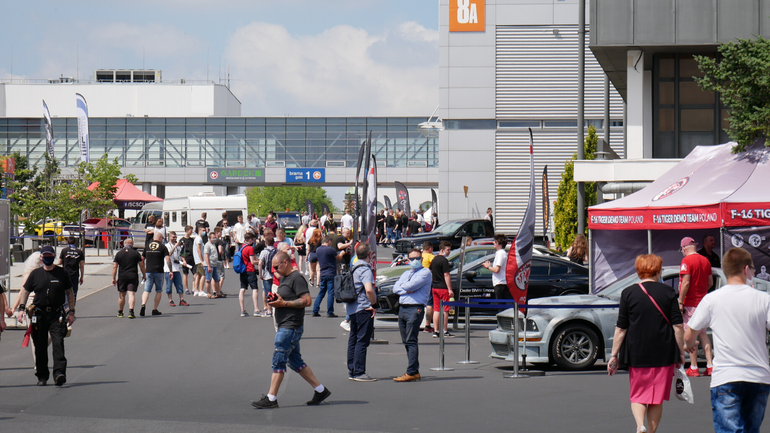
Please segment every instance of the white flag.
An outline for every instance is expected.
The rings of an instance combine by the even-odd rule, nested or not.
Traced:
[[[88,118],[88,107],[85,99],[81,94],[76,93],[77,112],[78,124],[78,141],[81,157],[81,161],[86,162],[90,161],[89,127]]]
[[[367,174],[366,172],[366,179],[368,183],[367,202],[367,228],[368,240],[372,253],[372,257],[370,263],[374,277],[377,275],[377,241],[376,218],[377,196],[377,177],[376,160],[373,154],[371,156],[371,165]]]
[[[53,136],[52,123],[50,113],[47,105],[43,99],[44,117],[45,122],[46,138],[47,150],[51,159],[54,159],[54,147]]]

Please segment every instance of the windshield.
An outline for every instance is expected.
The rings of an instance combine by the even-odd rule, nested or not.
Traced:
[[[449,221],[439,226],[437,229],[431,231],[430,234],[454,235],[455,232],[461,227],[463,223],[459,221]]]
[[[635,274],[633,274],[616,282],[597,294],[608,296],[608,297],[619,298],[623,290],[633,284],[637,283],[642,280]],[[679,283],[679,267],[674,267],[672,268],[664,268],[662,272],[662,278],[664,283],[672,287],[676,291],[678,291]]]
[[[278,214],[277,216],[279,225],[284,226],[297,226],[297,227],[301,224],[299,214]]]

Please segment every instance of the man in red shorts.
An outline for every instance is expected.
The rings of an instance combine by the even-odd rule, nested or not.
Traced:
[[[433,337],[438,338],[442,329],[439,325],[440,314],[443,314],[443,330],[445,338],[453,338],[454,336],[447,332],[448,313],[451,307],[445,305],[443,311],[440,311],[440,299],[447,303],[452,297],[452,290],[450,273],[451,269],[450,265],[446,257],[451,253],[451,243],[443,240],[440,244],[439,254],[431,261],[430,268],[432,279],[431,285],[432,289],[433,305],[433,324],[434,332]]]
[[[679,305],[683,315],[684,325],[687,330],[687,324],[701,300],[707,294],[709,287],[713,286],[713,279],[711,265],[708,259],[696,252],[697,244],[692,237],[686,237],[681,240],[680,249],[684,256],[680,268]],[[707,367],[703,375],[711,377],[713,355],[710,341],[705,328],[699,334],[699,340],[703,346],[707,361]],[[691,364],[686,376],[697,377],[701,375],[698,369],[697,358],[697,350],[690,354]]]

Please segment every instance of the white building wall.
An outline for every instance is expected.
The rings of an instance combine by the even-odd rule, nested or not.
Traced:
[[[53,117],[76,117],[75,93],[81,93],[88,103],[89,117],[197,117],[220,116],[241,116],[240,103],[227,87],[215,84],[201,85],[150,83],[134,83],[18,84],[0,84],[0,117],[22,118],[27,117],[42,117],[42,99],[46,102]]]

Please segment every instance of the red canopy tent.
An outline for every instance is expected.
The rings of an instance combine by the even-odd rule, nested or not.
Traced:
[[[144,192],[138,188],[126,179],[119,179],[116,184],[117,189],[113,201],[120,210],[130,209],[139,210],[146,204],[150,202],[162,201],[163,199],[154,196]],[[89,191],[94,189],[99,185],[98,181],[88,186]]]
[[[647,187],[626,197],[589,208],[589,220],[593,292],[599,292],[613,282],[634,272],[634,260],[637,255],[652,252],[663,257],[665,265],[679,265],[682,255],[678,251],[681,237],[690,236],[700,243],[704,235],[713,235],[721,244],[720,256],[732,246],[740,246],[752,253],[758,273],[761,265],[770,266],[770,152],[761,141],[740,154],[732,154],[733,143],[714,146],[698,146],[683,160]]]

